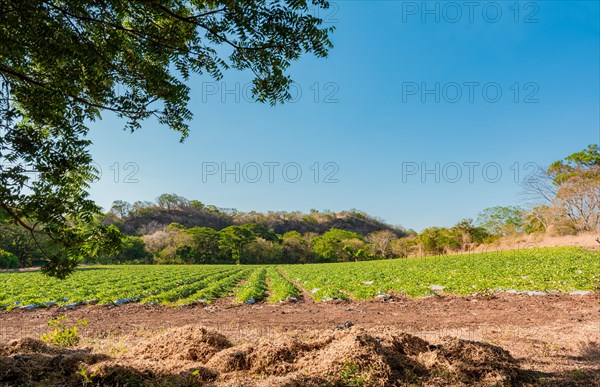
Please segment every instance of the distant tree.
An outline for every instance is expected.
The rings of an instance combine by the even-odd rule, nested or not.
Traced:
[[[344,239],[342,242],[342,249],[346,255],[339,258],[343,260],[351,259],[355,261],[358,261],[366,259],[369,257],[366,246],[366,242],[361,238],[357,238],[353,237],[353,238]]]
[[[147,251],[151,253],[154,259],[157,263],[170,264],[186,264],[193,263],[194,246],[193,245],[193,238],[186,232],[187,230],[183,225],[176,223],[172,223],[163,230],[155,232],[151,235],[142,237]]]
[[[173,246],[177,235],[180,232],[177,230],[168,231],[164,230],[160,230],[150,234],[142,236],[147,251],[151,253],[153,257],[157,257],[158,255],[170,246]]]
[[[193,238],[186,231],[185,227],[175,223],[173,223],[164,230],[156,232],[154,234],[143,237],[146,248],[152,255],[155,262],[162,264],[186,264],[193,263],[194,255],[194,245]]]
[[[533,203],[533,207],[539,207],[541,203],[555,210],[543,212],[553,214],[546,219],[549,223],[544,224],[544,229],[555,231],[560,234],[582,231],[591,231],[600,229],[600,148],[596,143],[579,152],[576,152],[559,161],[554,162],[545,170],[540,168],[535,175],[525,180],[523,186],[524,192]],[[528,216],[534,220],[540,221],[540,217],[529,212]]]
[[[302,239],[302,234],[299,232],[295,230],[291,230],[293,231],[289,231],[283,234],[281,238],[282,240],[291,239]]]
[[[84,260],[84,262],[89,263],[114,264],[115,263],[150,263],[151,254],[146,250],[144,241],[141,237],[133,236],[124,236],[122,242],[121,247],[116,251],[110,254],[102,254],[96,257],[89,257]]]
[[[190,200],[189,202],[189,206],[197,210],[201,210],[205,208],[205,204],[197,200]]]
[[[392,255],[392,241],[397,239],[397,235],[393,232],[389,230],[383,230],[368,234],[368,238],[374,255],[379,257],[388,258]]]
[[[455,230],[460,242],[462,250],[468,250],[470,246],[483,243],[491,238],[491,234],[483,227],[476,227],[474,224],[472,219],[463,219],[456,224],[453,228]]]
[[[18,258],[13,254],[6,251],[0,249],[0,269],[11,269],[18,268],[20,264]]]
[[[219,244],[220,251],[227,256],[231,258],[233,262],[237,264],[246,263],[245,255],[247,251],[248,245],[254,241],[255,236],[249,229],[238,226],[230,226],[225,228],[219,232],[220,237]]]
[[[268,241],[275,242],[280,242],[278,235],[274,232],[272,228],[268,228],[266,225],[259,223],[251,223],[241,226],[251,231],[255,235],[264,239]]]
[[[132,210],[133,206],[129,203],[125,201],[117,200],[118,201],[114,201],[109,212],[113,214],[122,219],[128,216]]]
[[[449,228],[431,227],[423,230],[417,237],[417,241],[421,249],[423,254],[442,254],[454,251],[458,251],[461,247],[461,243],[458,232],[455,228],[447,229]]]
[[[588,146],[585,150],[571,154],[564,159],[554,162],[548,169],[548,173],[557,189],[554,203],[565,211],[566,216],[573,222],[579,231],[592,231],[600,229],[600,149],[598,144]]]
[[[143,216],[144,214],[148,214],[153,211],[154,206],[155,207],[154,203],[147,201],[137,201],[133,203],[131,211],[130,210],[131,215],[138,216]]]
[[[177,209],[181,209],[189,206],[189,200],[181,196],[174,194],[162,194],[157,198],[157,202],[158,206],[164,209],[170,210]]]
[[[282,237],[282,242],[284,249],[284,261],[287,263],[308,263],[314,261],[314,255],[310,241],[306,238],[296,231],[287,231]]]
[[[524,212],[524,231],[529,234],[539,232],[546,232],[551,222],[553,222],[554,218],[552,214],[554,212],[554,208],[546,205],[540,205]]]
[[[411,256],[417,253],[417,244],[418,244],[416,236],[412,236],[410,237],[404,237],[393,240],[391,244],[391,248],[393,256],[396,257],[402,258]]]
[[[193,245],[192,259],[195,264],[221,263],[223,259],[221,252],[219,248],[220,236],[219,232],[213,229],[206,227],[194,227],[185,231],[191,238]]]
[[[345,245],[343,241],[355,239],[362,241],[364,237],[356,233],[344,230],[333,228],[313,240],[313,249],[316,255],[320,257],[323,260],[329,262],[342,261],[346,261],[356,258],[348,254],[348,250],[344,250]]]
[[[183,225],[179,223],[173,222],[166,227],[166,231],[182,231],[186,230],[186,227]]]
[[[281,263],[284,256],[284,248],[280,243],[268,240],[261,237],[257,237],[246,247],[247,263],[258,264],[264,264]]]
[[[126,236],[123,240],[122,246],[120,250],[116,255],[117,261],[122,262],[129,262],[133,261],[144,262],[149,258],[149,255],[145,248],[145,245],[142,238],[135,236]]]
[[[473,219],[463,219],[457,223],[454,227],[457,231],[460,239],[462,250],[466,249],[469,245],[473,243],[474,237],[475,226],[473,224]]]
[[[522,215],[523,211],[521,208],[514,206],[497,206],[484,209],[478,214],[477,223],[478,226],[482,227],[492,234],[505,236],[522,231],[523,222]]]

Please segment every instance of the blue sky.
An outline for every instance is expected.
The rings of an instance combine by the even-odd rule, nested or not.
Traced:
[[[221,207],[263,211],[292,211],[360,209],[394,224],[418,230],[431,225],[449,226],[490,206],[522,204],[520,181],[532,170],[532,162],[543,166],[600,140],[600,9],[598,1],[569,1],[505,2],[473,2],[470,9],[461,2],[424,2],[389,1],[337,1],[332,10],[320,14],[337,28],[332,38],[335,46],[328,59],[304,58],[292,66],[294,102],[275,107],[250,102],[245,87],[251,78],[247,73],[228,72],[220,83],[199,75],[190,80],[192,120],[190,137],[181,145],[178,135],[150,120],[134,135],[122,130],[123,123],[111,117],[92,124],[92,153],[103,176],[92,188],[92,197],[107,209],[114,200],[153,200],[163,192],[175,193]]]

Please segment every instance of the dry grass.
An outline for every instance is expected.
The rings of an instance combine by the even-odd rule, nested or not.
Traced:
[[[69,384],[83,381],[82,368],[86,377],[101,385],[138,385],[148,383],[158,383],[170,385],[184,385],[209,382],[215,385],[229,385],[234,382],[243,385],[336,385],[381,386],[413,384],[450,385],[513,385],[521,376],[518,364],[507,351],[493,345],[458,339],[446,339],[436,346],[418,337],[391,329],[364,329],[356,328],[307,336],[295,334],[279,336],[244,344],[235,345],[223,334],[197,326],[187,326],[169,330],[140,344],[119,358],[113,358],[87,350],[71,350],[55,348],[35,339],[22,339],[10,342],[2,347],[0,383],[29,384],[55,382]]]
[[[581,233],[577,235],[559,235],[539,234],[520,235],[505,237],[491,244],[481,245],[475,248],[473,252],[479,252],[505,250],[528,248],[557,247],[569,246],[582,247],[588,249],[600,249],[600,244],[596,239],[600,237],[600,233]]]

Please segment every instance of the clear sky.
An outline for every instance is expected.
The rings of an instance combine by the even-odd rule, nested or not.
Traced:
[[[247,211],[341,210],[356,208],[395,224],[418,230],[432,225],[449,226],[492,205],[522,205],[520,181],[532,171],[533,163],[544,166],[600,140],[600,2],[592,1],[480,2],[366,1],[334,1],[332,10],[320,14],[337,28],[332,39],[335,46],[328,59],[304,58],[292,66],[294,102],[274,107],[249,101],[249,74],[230,71],[220,83],[198,75],[191,80],[191,109],[194,114],[190,137],[182,144],[177,134],[149,120],[136,134],[122,131],[123,123],[109,116],[91,126],[92,152],[103,176],[92,188],[92,197],[107,209],[114,200],[153,200],[162,193],[174,193],[209,204]]]

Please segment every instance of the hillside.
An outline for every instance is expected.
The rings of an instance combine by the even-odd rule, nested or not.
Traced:
[[[149,205],[144,207],[131,210],[124,216],[116,216],[114,212],[107,215],[105,222],[116,225],[124,233],[130,235],[146,235],[162,229],[172,223],[178,223],[188,228],[193,227],[208,227],[218,230],[234,225],[242,225],[250,223],[258,223],[266,226],[278,234],[283,234],[289,231],[297,231],[303,234],[309,232],[321,234],[333,228],[355,232],[365,236],[373,232],[385,230],[391,231],[399,237],[405,236],[409,233],[404,228],[390,225],[379,219],[360,211],[353,210],[336,213],[312,211],[308,214],[297,212],[270,212],[266,213],[250,212],[246,213],[231,209],[224,209],[211,206],[178,205],[174,206]]]

